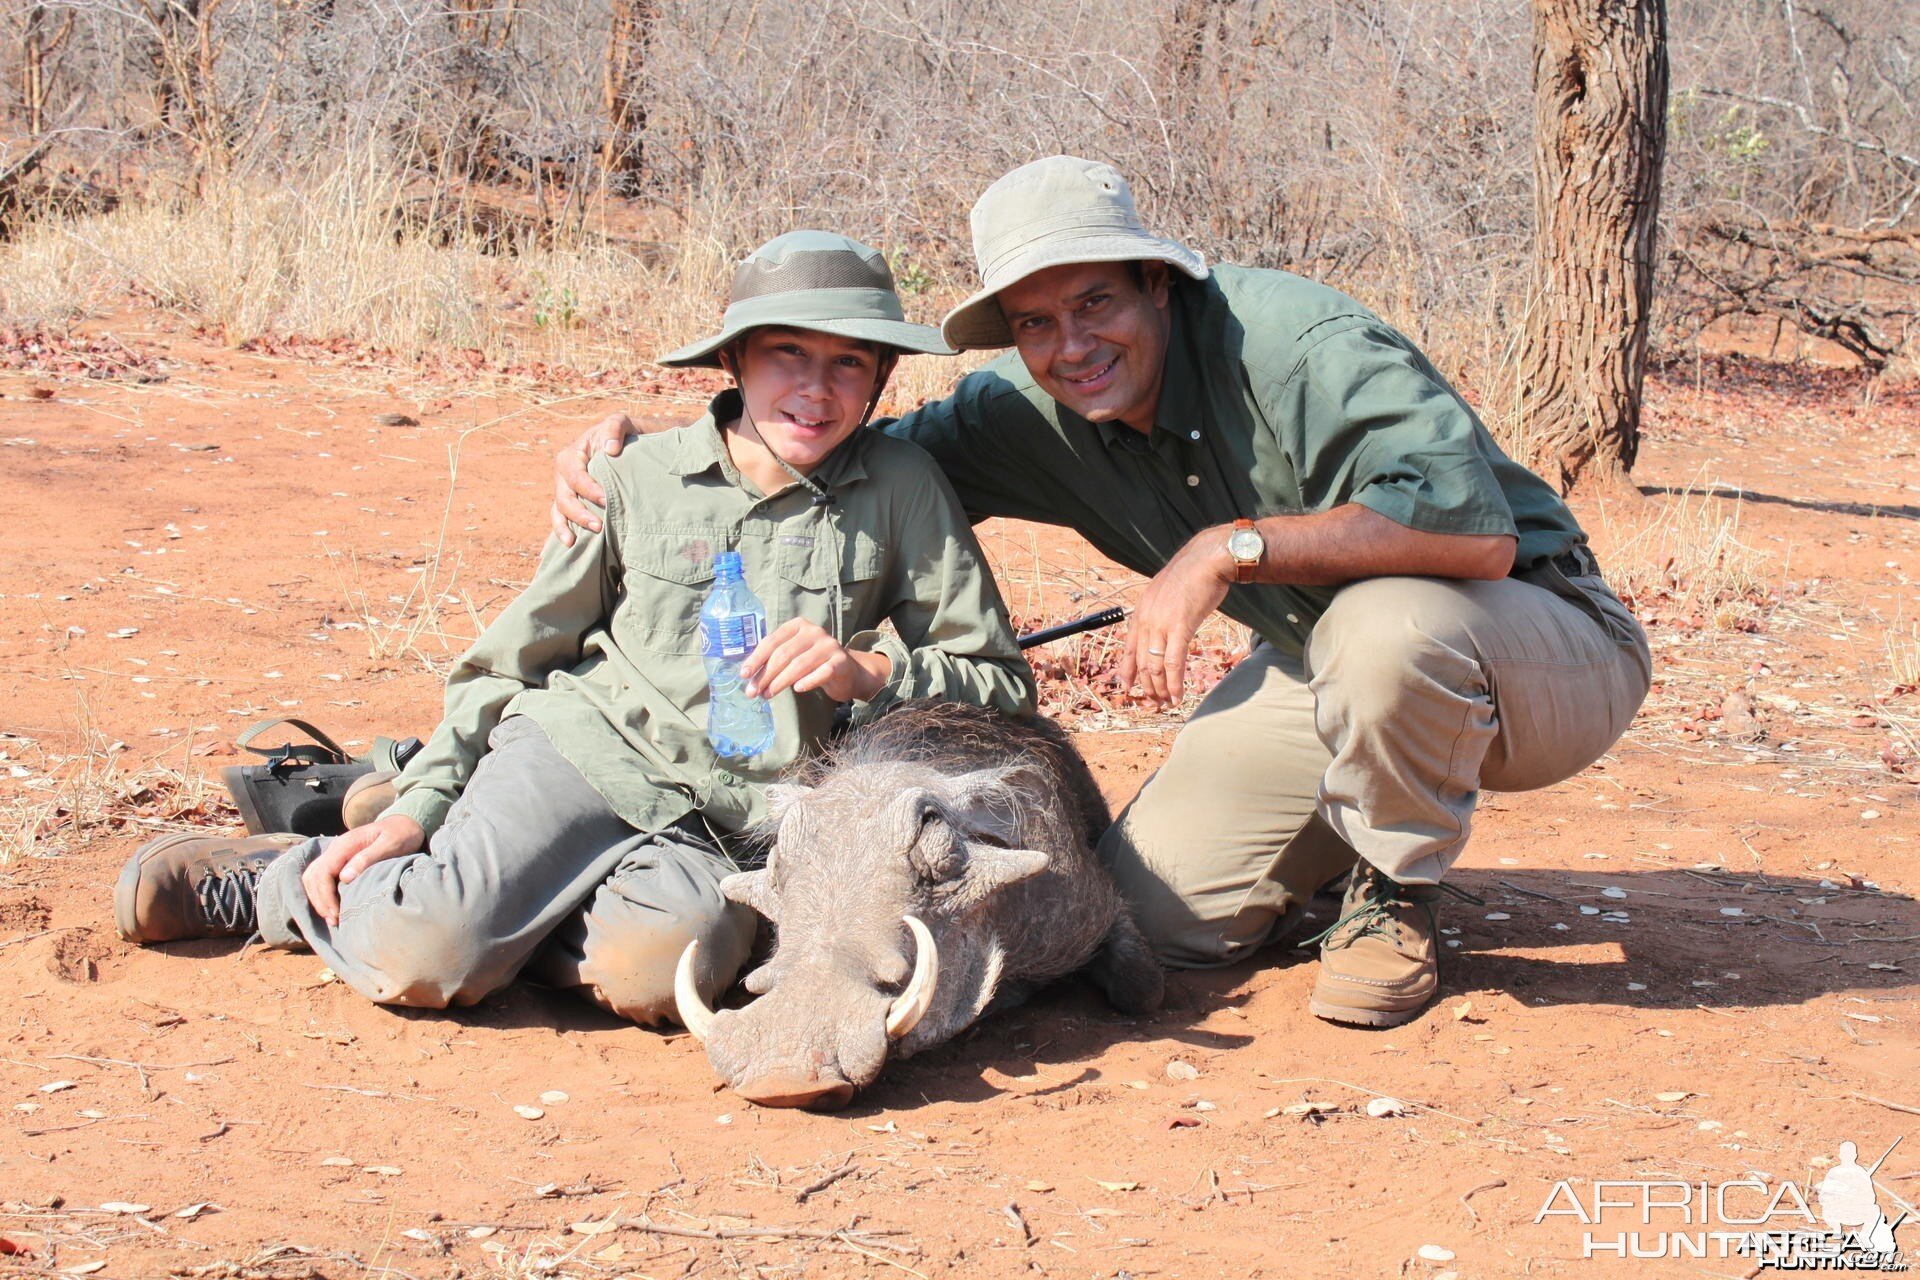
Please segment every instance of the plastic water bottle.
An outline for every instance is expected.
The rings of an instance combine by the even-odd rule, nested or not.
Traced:
[[[714,584],[701,610],[702,651],[710,690],[708,737],[718,756],[744,759],[761,755],[772,745],[775,733],[770,703],[745,692],[740,666],[767,632],[764,607],[743,580],[741,556],[738,552],[719,552],[714,560]]]

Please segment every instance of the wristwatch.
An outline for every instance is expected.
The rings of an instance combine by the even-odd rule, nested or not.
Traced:
[[[1241,584],[1250,583],[1263,558],[1265,550],[1264,540],[1251,519],[1242,518],[1235,521],[1224,546],[1235,563],[1235,582]]]

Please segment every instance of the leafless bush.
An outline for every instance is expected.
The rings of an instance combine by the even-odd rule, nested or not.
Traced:
[[[827,0],[812,6],[712,0],[14,0],[0,39],[11,135],[0,139],[0,217],[9,165],[31,155],[40,197],[102,191],[187,218],[189,206],[272,196],[297,205],[347,165],[378,156],[391,180],[364,194],[424,212],[400,238],[466,253],[476,209],[535,228],[494,246],[521,255],[611,244],[646,266],[647,304],[617,318],[655,342],[682,338],[710,314],[729,261],[765,237],[803,224],[835,227],[886,248],[915,309],[931,314],[973,278],[965,211],[984,185],[1014,165],[1056,150],[1109,158],[1131,176],[1149,220],[1222,260],[1297,270],[1352,292],[1420,340],[1502,418],[1508,336],[1518,328],[1532,215],[1528,12],[1506,0],[1430,6],[1410,0],[1157,0]],[[1667,196],[1667,342],[1683,341],[1716,316],[1749,311],[1858,337],[1863,357],[1890,360],[1912,337],[1888,306],[1907,274],[1920,178],[1920,118],[1907,0],[1673,0],[1674,107]],[[375,208],[352,234],[364,255],[388,210]],[[466,268],[451,273],[483,308],[496,301]],[[39,295],[76,275],[40,272]],[[293,320],[256,314],[242,328]]]

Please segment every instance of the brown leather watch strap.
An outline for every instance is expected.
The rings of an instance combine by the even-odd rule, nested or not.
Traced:
[[[1235,580],[1236,584],[1247,584],[1253,581],[1255,572],[1258,566],[1257,562],[1247,562],[1236,560]],[[1242,530],[1250,530],[1254,528],[1254,522],[1247,518],[1239,518],[1234,521],[1233,527],[1236,533]]]

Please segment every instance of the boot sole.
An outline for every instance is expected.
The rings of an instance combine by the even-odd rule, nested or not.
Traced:
[[[1402,1025],[1419,1017],[1426,1009],[1431,999],[1414,1008],[1401,1010],[1372,1010],[1328,1003],[1310,998],[1309,1007],[1310,1013],[1325,1020],[1344,1024],[1374,1027],[1392,1027]]]

